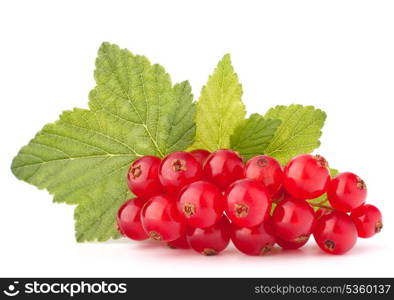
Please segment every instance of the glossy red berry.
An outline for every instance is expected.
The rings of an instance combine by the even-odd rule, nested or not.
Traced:
[[[223,215],[224,207],[224,200],[221,191],[216,186],[209,182],[205,181],[198,181],[188,185],[181,190],[177,202],[178,210],[183,217],[188,226],[195,228],[204,228],[213,226],[221,217]]]
[[[271,229],[269,222],[264,222],[257,226],[250,228],[243,227],[239,227],[233,224],[232,225],[231,239],[235,247],[241,252],[248,255],[264,255],[270,252],[275,243],[275,238]]]
[[[293,158],[284,168],[284,185],[287,192],[288,193],[295,198],[300,199],[312,199],[320,196],[327,191],[328,183],[329,185],[330,175],[327,161],[322,156],[305,154],[303,155],[299,155]]]
[[[310,236],[305,236],[304,239],[297,241],[286,241],[277,237],[276,238],[276,242],[281,248],[286,249],[292,250],[300,248],[305,245],[308,241]]]
[[[328,187],[327,195],[331,206],[337,210],[345,212],[350,212],[360,206],[364,203],[366,198],[367,192],[366,184],[361,178],[354,174],[349,172],[345,172],[339,174],[332,179]]]
[[[190,247],[190,246],[187,240],[186,235],[182,235],[181,237],[176,240],[168,242],[167,244],[170,248],[177,249],[189,249]]]
[[[272,224],[275,235],[281,239],[286,241],[300,243],[308,239],[310,234],[312,233],[315,217],[315,213],[311,206],[305,200],[285,199],[278,204],[273,213],[272,218]]]
[[[239,179],[243,178],[244,174],[244,166],[243,161],[239,154],[230,150],[225,149],[221,150],[218,150],[214,152],[209,156],[204,165],[204,174],[207,179],[217,185],[221,190],[225,190],[230,184]]]
[[[151,197],[160,194],[162,191],[162,187],[159,180],[158,176],[159,168],[161,161],[158,157],[152,156],[145,156],[134,161],[131,165],[128,172],[128,185],[130,190],[137,196],[147,200]]]
[[[242,179],[235,182],[226,190],[225,195],[226,208],[225,209],[227,215],[233,223],[241,227],[253,227],[262,223],[269,214],[271,207],[271,202],[266,189],[262,184],[254,180],[248,179]]]
[[[159,178],[162,185],[167,192],[171,194],[176,194],[186,185],[192,182],[202,179],[202,168],[200,164],[193,156],[193,155],[187,152],[183,152],[175,152],[170,154],[165,157],[160,165],[159,172]]]
[[[195,149],[197,150],[193,150],[190,152],[197,161],[203,166],[206,160],[209,156],[212,153],[208,151],[203,149]]]
[[[266,188],[271,198],[278,194],[280,192],[283,182],[283,175],[282,168],[277,160],[269,156],[264,155],[260,155],[252,158],[248,161],[245,167],[245,177],[247,178],[256,180],[262,183]]]
[[[362,238],[367,238],[371,237],[382,230],[383,226],[382,219],[382,215],[379,209],[372,205],[366,204],[356,209],[352,212],[351,217],[356,226],[358,232],[358,236]]]
[[[153,197],[145,203],[141,212],[142,225],[145,231],[149,236],[153,240],[169,242],[177,239],[183,235],[186,230],[186,226],[183,221],[182,217],[179,213],[174,199],[167,195],[159,195]]]
[[[357,238],[357,230],[355,225],[351,218],[346,213],[335,211],[331,213],[323,216],[318,220],[317,220],[314,232],[314,237],[319,247],[324,251],[331,254],[342,254],[348,251],[355,245]]]
[[[140,216],[141,210],[146,201],[140,198],[133,198],[125,202],[119,209],[117,215],[117,222],[118,228],[121,234],[131,239],[140,241],[148,238],[148,236],[144,230],[142,226],[141,220]]]
[[[187,239],[191,248],[200,253],[208,256],[217,254],[225,249],[228,245],[230,240],[231,232],[231,225],[226,216],[224,216],[212,227],[203,229],[197,228],[193,229],[189,229],[187,235]]]

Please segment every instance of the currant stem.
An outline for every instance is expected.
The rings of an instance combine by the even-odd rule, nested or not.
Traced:
[[[282,199],[272,199],[272,203],[279,204],[280,203]]]
[[[327,201],[322,201],[324,202],[314,203],[309,202],[309,203],[311,206],[325,209],[333,211],[334,209],[332,207],[322,204]]]
[[[323,200],[323,201],[316,203],[312,203],[308,201],[307,201],[311,206],[325,209],[333,211],[335,210],[331,207],[327,205],[325,205],[323,204],[327,202],[327,200]],[[273,199],[272,202],[276,204],[279,204],[281,201],[281,199]]]

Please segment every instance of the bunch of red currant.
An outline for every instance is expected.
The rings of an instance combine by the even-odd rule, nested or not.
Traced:
[[[264,155],[254,157],[244,164],[242,158],[236,152],[229,150],[219,150],[212,153],[205,150],[195,150],[190,152],[175,152],[167,156],[162,160],[153,156],[145,156],[133,162],[128,173],[128,186],[137,197],[129,200],[120,207],[117,217],[118,226],[121,233],[132,240],[144,240],[148,238],[168,243],[173,248],[191,248],[205,255],[214,255],[224,250],[231,240],[238,250],[249,255],[262,255],[270,251],[275,243],[286,249],[296,249],[306,244],[312,234],[321,249],[332,254],[342,254],[354,247],[357,237],[368,238],[382,229],[382,217],[380,212],[375,206],[364,204],[367,192],[365,183],[357,175],[348,172],[339,174],[331,180],[327,162],[322,156],[305,154],[296,156],[283,168],[275,158]],[[330,205],[326,205],[322,202],[306,201],[318,197],[326,193]]]

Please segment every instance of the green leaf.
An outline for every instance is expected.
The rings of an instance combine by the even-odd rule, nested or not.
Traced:
[[[330,174],[332,178],[336,176],[339,172],[339,170],[332,168],[330,168]]]
[[[246,159],[250,159],[252,157],[263,153],[266,147],[273,137],[277,129],[281,123],[281,121],[276,119],[267,119],[260,115],[255,113],[250,116],[250,117],[239,124],[235,129],[233,134],[230,139],[231,141],[231,149],[236,151]]]
[[[245,107],[241,100],[242,92],[242,87],[238,80],[238,77],[232,66],[229,54],[226,54],[218,64],[212,75],[210,76],[206,85],[202,89],[200,97],[197,106],[196,122],[197,126],[195,142],[190,149],[202,148],[211,151],[230,147],[230,137],[239,123],[243,121],[245,117]]]
[[[61,115],[59,120],[52,124],[48,124],[25,146],[19,152],[12,162],[12,170],[16,177],[32,184],[41,189],[47,189],[54,197],[54,202],[65,202],[71,204],[79,203],[86,198],[85,191],[101,181],[105,181],[120,169],[128,165],[141,154],[137,153],[129,141],[130,137],[122,124],[114,123],[107,119],[105,115],[81,109],[75,109],[71,111],[66,111]]]
[[[76,240],[80,242],[85,241],[92,241],[94,240],[103,241],[120,237],[115,221],[115,217],[120,206],[120,205],[133,196],[125,184],[125,175],[127,172],[129,164],[114,173],[99,185],[88,191],[86,190],[86,196],[88,199],[80,203],[75,209],[74,214],[76,233]]]
[[[319,147],[320,143],[319,139],[322,133],[321,130],[324,124],[327,115],[319,109],[315,109],[313,106],[291,105],[289,106],[277,106],[271,109],[266,113],[265,118],[278,119],[282,121],[273,138],[265,149],[265,154],[272,156],[278,159],[282,164],[286,164],[293,156],[303,153],[311,153],[315,148]]]
[[[191,92],[191,85],[186,81],[174,86],[174,90],[176,113],[170,114],[170,128],[168,134],[168,138],[166,142],[165,152],[166,154],[185,149],[193,143],[196,131],[196,126],[194,120],[196,112],[196,106],[193,102],[193,96]]]
[[[64,112],[56,122],[46,125],[27,145],[22,148],[14,159],[11,168],[16,177],[34,185],[41,189],[46,189],[55,196],[53,201],[79,205],[75,208],[76,235],[77,241],[105,240],[118,237],[115,221],[116,211],[121,204],[132,196],[127,187],[126,180],[127,171],[132,161],[144,155],[153,155],[162,156],[170,152],[184,149],[191,145],[195,132],[195,106],[193,102],[190,85],[186,82],[172,86],[170,78],[160,65],[151,65],[145,57],[135,56],[128,51],[104,42],[100,49],[96,64],[95,76],[97,85],[90,95],[90,110],[78,109]]]
[[[192,143],[195,135],[195,105],[192,101],[191,89],[189,84],[185,82],[172,87],[170,77],[160,65],[151,65],[146,57],[132,54],[126,49],[120,49],[117,45],[103,43],[99,50],[96,66],[95,75],[97,86],[90,94],[89,108],[93,111],[101,111],[126,124],[138,142],[134,145],[138,151],[144,153],[146,152],[161,157],[175,150],[183,150]]]

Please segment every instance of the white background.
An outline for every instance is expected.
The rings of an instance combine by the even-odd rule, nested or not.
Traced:
[[[394,276],[393,212],[394,208],[393,189],[394,39],[394,1],[201,1],[21,1],[0,1],[0,124],[1,131],[0,180],[0,276],[262,276]],[[249,112],[264,112],[273,105],[294,103],[311,104],[326,111],[328,116],[319,153],[324,155],[333,167],[358,173],[368,184],[370,201],[383,210],[385,227],[382,233],[372,239],[360,240],[351,252],[343,256],[331,256],[321,253],[312,241],[302,250],[286,252],[277,251],[268,257],[248,257],[237,253],[231,248],[217,257],[204,257],[192,252],[169,250],[148,242],[139,244],[124,240],[101,243],[77,244],[74,239],[73,207],[62,204],[52,204],[50,195],[14,178],[10,171],[11,158],[44,124],[54,121],[62,111],[74,107],[87,107],[87,96],[94,83],[92,74],[96,52],[102,41],[110,41],[139,54],[143,54],[166,67],[174,82],[190,79],[196,99],[201,87],[222,55],[229,51],[244,88],[243,98]]]

